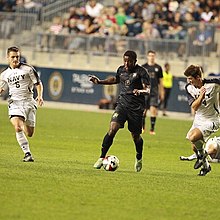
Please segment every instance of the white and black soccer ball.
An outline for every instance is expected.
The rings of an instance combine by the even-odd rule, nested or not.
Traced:
[[[116,156],[112,155],[108,155],[110,156],[106,156],[103,161],[103,168],[107,171],[114,171],[118,169],[119,165],[119,160]]]

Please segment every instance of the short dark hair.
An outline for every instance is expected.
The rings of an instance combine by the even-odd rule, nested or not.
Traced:
[[[156,51],[152,50],[150,50],[146,53],[148,54],[151,53],[156,54]]]
[[[131,50],[127,50],[124,54],[124,56],[128,56],[129,57],[133,60],[136,61],[137,60],[137,56],[136,52],[135,52]]]
[[[13,47],[9,47],[7,50],[7,54],[9,54],[11,52],[19,52],[21,50],[16,46],[11,46]]]
[[[167,61],[164,65],[164,67],[170,66],[170,65]]]
[[[201,66],[197,65],[191,65],[184,71],[184,75],[187,77],[191,76],[195,78],[198,76],[201,77],[203,73],[203,68]]]

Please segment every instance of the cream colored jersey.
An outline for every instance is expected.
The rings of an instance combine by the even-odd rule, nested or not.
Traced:
[[[219,99],[218,94],[220,91],[220,79],[211,79],[209,80],[204,80],[204,86],[206,90],[205,97],[202,102],[202,103],[196,112],[195,116],[195,120],[198,121],[213,120],[217,120],[217,119],[219,115]],[[189,84],[186,86],[186,90],[189,104],[191,105],[199,96],[200,89],[195,88],[193,85]]]
[[[218,94],[220,91],[220,79],[211,79],[209,80],[204,80],[204,85],[203,85],[206,89],[205,97],[204,98],[201,105],[199,107],[195,114],[193,124],[187,135],[187,139],[189,133],[192,129],[197,128],[201,131],[203,135],[203,139],[206,141],[210,136],[214,132],[218,131],[220,125],[219,120],[219,98]],[[186,84],[186,89],[189,105],[191,105],[199,96],[200,89],[195,88],[192,84]]]
[[[36,70],[33,67],[23,63],[20,63],[18,67],[14,69],[8,67],[1,73],[0,78],[0,87],[2,88],[6,86],[6,83],[9,89],[9,101],[17,100],[18,101],[28,99],[32,99],[33,97],[33,92],[34,84],[38,84],[40,81],[39,77]]]

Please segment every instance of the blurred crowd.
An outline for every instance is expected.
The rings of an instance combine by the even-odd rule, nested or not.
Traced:
[[[158,39],[174,39],[178,40],[185,39],[187,35],[192,39],[194,46],[198,48],[194,51],[199,54],[200,50],[200,44],[211,44],[214,36],[213,29],[207,28],[209,24],[220,24],[220,0],[178,0],[138,0],[115,0],[112,5],[105,6],[96,0],[89,0],[87,3],[79,7],[71,7],[68,13],[66,13],[61,17],[56,17],[54,18],[50,27],[48,27],[48,31],[56,35],[61,34],[83,34],[96,36],[97,42],[92,42],[101,50],[103,50],[105,46],[104,41],[101,37],[109,36],[132,37],[145,40]],[[73,39],[67,39],[64,43],[68,49],[75,49],[84,43],[84,39],[79,37]],[[116,43],[117,50],[123,49],[123,44],[126,42],[118,40]],[[179,55],[183,54],[185,48],[180,46],[178,50]],[[188,26],[194,22],[204,23],[198,26]]]
[[[16,11],[16,7],[22,7],[27,9],[34,8],[38,9],[48,4],[55,2],[57,0],[0,0],[0,13],[1,11],[6,12],[12,12]]]

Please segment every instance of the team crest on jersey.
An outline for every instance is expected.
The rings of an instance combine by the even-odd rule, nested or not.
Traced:
[[[118,113],[115,112],[112,116],[112,118],[117,118],[118,117]]]
[[[130,80],[126,80],[125,82],[125,86],[129,86],[130,84]]]
[[[137,77],[137,73],[133,73],[133,78],[136,78]]]
[[[63,79],[62,75],[58,72],[53,72],[50,77],[49,80],[48,84],[49,96],[50,96],[52,100],[57,100],[62,96],[64,85]]]

